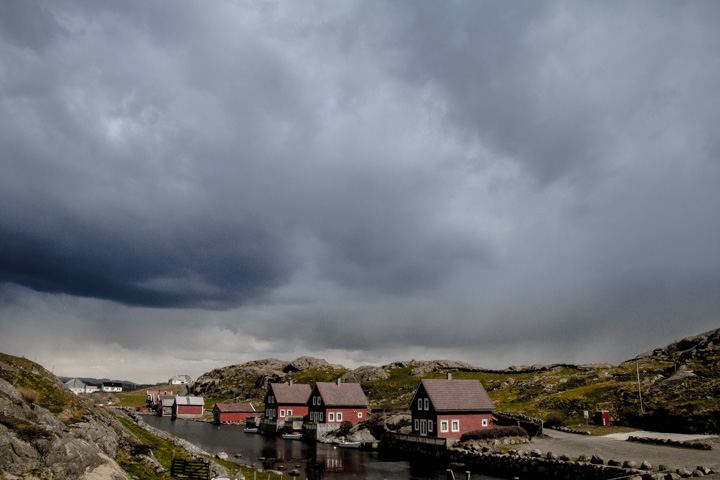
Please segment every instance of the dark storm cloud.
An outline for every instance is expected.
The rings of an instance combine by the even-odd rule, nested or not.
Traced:
[[[30,339],[29,327],[57,322],[54,332],[77,331],[96,342],[113,342],[116,354],[144,349],[143,325],[150,319],[153,337],[174,326],[167,345],[182,345],[183,360],[211,352],[225,359],[242,351],[251,357],[323,352],[360,361],[410,355],[456,355],[473,362],[499,361],[518,349],[532,362],[575,361],[590,351],[620,361],[637,353],[639,336],[649,349],[691,327],[693,333],[716,326],[720,271],[720,165],[716,125],[720,124],[717,2],[326,2],[261,4],[226,2],[4,2],[0,2],[0,271],[1,330]],[[595,344],[600,323],[608,343]],[[168,365],[179,354],[168,347]]]
[[[703,126],[717,119],[717,110],[707,108],[706,81],[717,75],[712,50],[719,40],[714,24],[720,14],[714,2],[651,5],[646,2],[565,3],[542,2],[507,5],[503,2],[468,2],[445,3],[421,2],[381,4],[382,13],[393,19],[373,28],[378,54],[392,70],[411,83],[430,84],[440,89],[446,97],[447,117],[462,133],[477,138],[521,162],[542,182],[550,182],[569,174],[602,175],[598,166],[617,154],[617,147],[626,135],[638,135],[633,141],[647,142],[647,136],[661,135],[683,122],[697,123],[699,129],[688,129],[682,132],[705,144],[715,137]]]
[[[224,307],[239,304],[285,282],[294,268],[294,229],[298,226],[310,231],[324,249],[317,260],[322,275],[343,285],[404,292],[435,285],[454,262],[486,258],[481,246],[427,228],[422,196],[430,193],[430,178],[415,180],[411,169],[384,167],[393,162],[391,149],[370,149],[366,153],[379,157],[376,165],[365,165],[366,159],[344,147],[333,153],[322,151],[315,141],[318,120],[305,84],[279,54],[246,32],[214,31],[224,11],[201,11],[194,20],[185,8],[170,12],[143,4],[127,10],[106,6],[63,3],[57,16],[73,17],[74,30],[38,56],[6,45],[7,54],[19,68],[6,76],[2,141],[7,157],[3,196],[8,208],[2,217],[2,280],[44,291],[109,299],[132,305]]]
[[[47,4],[40,2],[19,2],[5,1],[0,3],[0,37],[6,41],[15,45],[31,49],[40,54],[61,35],[67,32],[56,20],[53,13]]]
[[[41,58],[6,44],[9,61],[26,68],[5,73],[1,138],[4,154],[1,198],[5,207],[0,215],[0,279],[43,291],[110,299],[133,305],[202,305],[216,308],[240,303],[285,280],[292,263],[281,222],[270,212],[264,212],[266,199],[258,196],[258,189],[266,188],[272,174],[258,174],[261,163],[273,158],[258,158],[266,133],[261,122],[279,116],[292,117],[293,102],[283,103],[277,93],[258,99],[239,89],[238,96],[246,99],[236,114],[204,94],[205,85],[186,85],[166,77],[166,52],[151,48],[146,52],[118,50],[107,35],[120,34],[119,43],[132,46],[133,31],[114,26],[114,18],[105,18],[109,33],[101,30],[87,36],[82,33],[63,39]],[[271,62],[255,61],[245,89],[253,90],[264,81],[256,76],[274,68]],[[220,58],[212,66],[225,69]],[[264,118],[253,121],[260,110]]]

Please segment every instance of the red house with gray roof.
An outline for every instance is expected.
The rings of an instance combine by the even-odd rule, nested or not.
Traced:
[[[312,390],[309,403],[309,421],[316,423],[341,423],[345,421],[357,423],[367,419],[369,403],[360,385],[356,383],[338,383],[318,382]]]
[[[308,400],[311,393],[311,389],[310,385],[304,384],[282,383],[270,384],[264,400],[265,406],[265,418],[273,420],[283,420],[287,417],[294,416],[306,416],[308,413]]]
[[[452,380],[449,374],[449,379],[422,379],[416,391],[411,404],[412,422],[412,432],[417,435],[444,438],[460,438],[463,433],[493,426],[492,416],[495,406],[479,380]]]
[[[202,417],[204,410],[204,398],[195,396],[174,396],[174,402],[172,406],[172,418],[193,418]]]
[[[222,423],[239,422],[243,422],[249,417],[253,417],[255,413],[255,409],[250,403],[244,402],[238,403],[216,403],[213,408],[213,419],[216,424]]]

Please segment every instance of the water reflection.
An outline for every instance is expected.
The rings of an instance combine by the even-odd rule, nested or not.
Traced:
[[[149,424],[187,440],[214,455],[220,452],[225,452],[230,456],[229,460],[258,468],[287,471],[298,470],[301,477],[313,480],[359,479],[376,480],[445,480],[445,464],[431,461],[408,460],[375,452],[338,448],[333,445],[297,440],[286,440],[279,437],[244,433],[241,425],[214,425],[206,423],[171,419],[166,417],[146,416],[142,418]],[[493,477],[473,475],[472,480],[494,480]],[[463,478],[456,471],[456,478]]]

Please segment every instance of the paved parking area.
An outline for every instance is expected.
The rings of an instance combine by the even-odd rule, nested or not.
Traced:
[[[714,446],[714,450],[708,451],[685,448],[653,445],[625,441],[628,435],[641,436],[658,435],[653,432],[633,432],[629,434],[614,434],[606,436],[585,436],[550,430],[546,430],[546,434],[552,438],[541,438],[533,440],[530,445],[529,449],[537,449],[544,453],[553,452],[558,455],[565,454],[575,458],[583,454],[587,456],[598,455],[607,460],[613,459],[621,461],[630,460],[636,462],[639,466],[642,461],[647,461],[655,467],[662,464],[674,469],[683,467],[692,468],[701,465],[713,468],[720,468],[720,453],[717,448],[718,442]],[[688,439],[692,436],[676,436],[676,439]],[[671,438],[669,434],[663,434],[661,438]],[[704,439],[710,438],[704,435]]]

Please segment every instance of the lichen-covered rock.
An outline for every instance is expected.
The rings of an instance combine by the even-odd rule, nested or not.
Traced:
[[[106,410],[96,407],[88,400],[75,396],[53,375],[40,366],[26,359],[1,354],[3,360],[0,364],[0,467],[4,478],[37,478],[102,480],[120,480],[129,478],[113,459],[121,443],[126,444],[131,436]],[[18,389],[11,381],[22,385],[24,389]]]
[[[285,365],[283,369],[284,372],[294,372],[323,367],[330,367],[336,369],[341,369],[344,367],[329,364],[326,360],[307,356],[303,356],[292,361]]]
[[[3,413],[0,417],[0,464],[4,473],[24,477],[30,474],[38,478],[69,479],[93,479],[122,480],[129,478],[98,444],[82,437],[88,424],[106,440],[102,445],[111,452],[117,448],[117,435],[112,427],[102,427],[100,421],[90,412],[86,424],[69,429],[51,413],[40,406],[19,402],[16,395],[12,393],[13,386],[0,378],[0,409]]]
[[[374,366],[362,366],[343,375],[341,378],[343,382],[358,383],[370,381],[387,379],[389,376],[387,372],[383,368]]]

